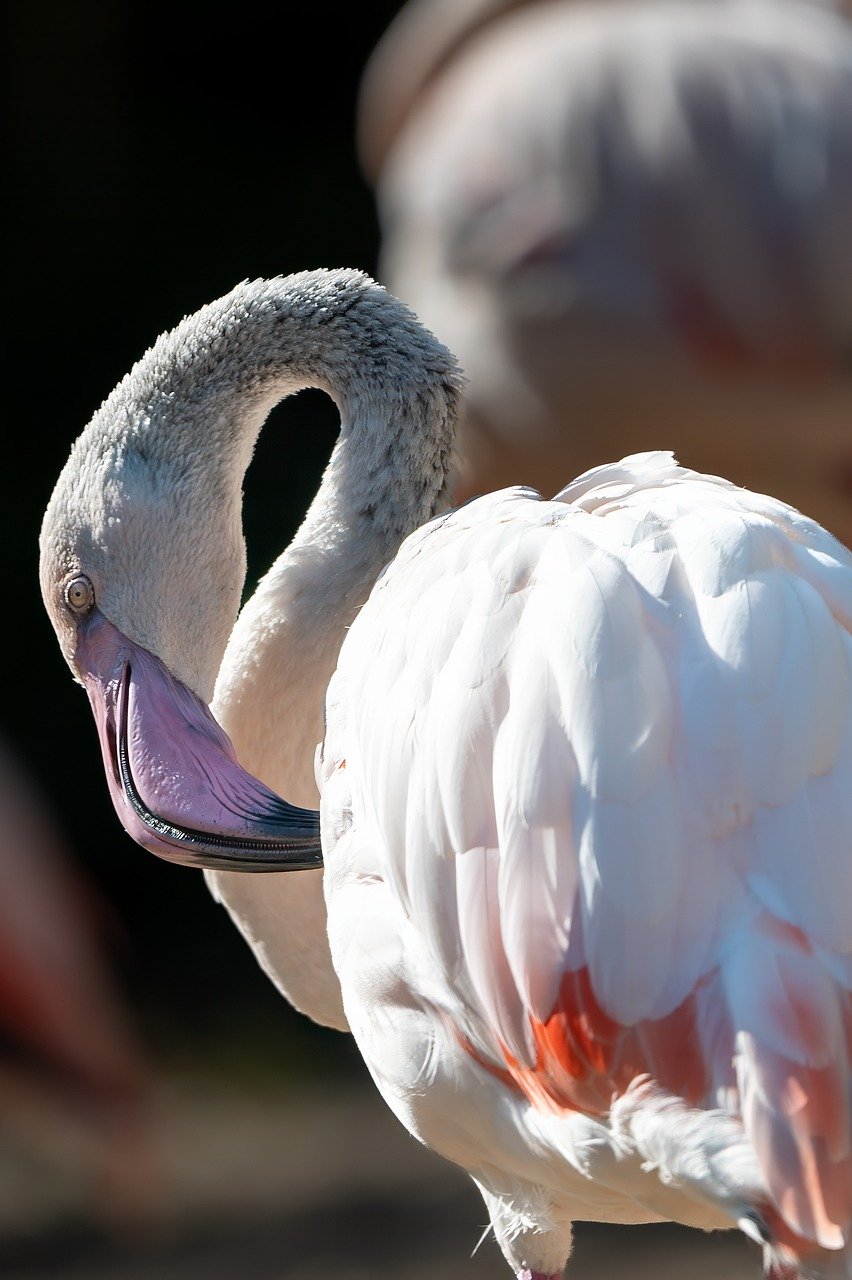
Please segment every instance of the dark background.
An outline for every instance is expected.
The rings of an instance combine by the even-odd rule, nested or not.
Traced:
[[[290,1011],[261,972],[224,910],[213,902],[199,873],[160,862],[133,844],[118,826],[103,778],[95,730],[85,694],[70,678],[42,606],[38,586],[38,536],[42,513],[72,443],[101,401],[159,333],[243,279],[323,266],[356,266],[375,274],[377,235],[372,196],[358,169],[354,139],[355,94],[363,64],[398,3],[228,4],[96,0],[74,3],[15,0],[3,7],[6,246],[3,356],[5,609],[3,730],[41,787],[81,866],[112,904],[115,926],[110,946],[119,975],[155,1054],[176,1054],[223,1034],[232,1045],[260,1038],[273,1055],[297,1060],[317,1035],[330,1043],[314,1064],[351,1052],[343,1037],[317,1031]],[[280,408],[264,433],[248,478],[245,524],[250,556],[249,589],[285,543],[306,509],[335,437],[336,410],[320,393],[308,392]]]

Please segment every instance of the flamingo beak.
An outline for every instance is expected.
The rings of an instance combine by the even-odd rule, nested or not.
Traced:
[[[206,706],[151,653],[131,641],[95,608],[79,625],[75,660],[95,714],[110,793],[121,823],[134,840],[158,856],[177,863],[218,870],[253,871],[305,870],[322,866],[318,813],[289,805],[237,763],[233,746]]]

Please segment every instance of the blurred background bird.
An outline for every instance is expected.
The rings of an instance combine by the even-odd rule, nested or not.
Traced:
[[[5,1140],[33,1159],[49,1178],[55,1172],[74,1181],[79,1208],[96,1223],[121,1230],[146,1222],[157,1199],[157,1077],[116,972],[115,918],[96,886],[79,870],[46,798],[7,742],[0,743],[0,1130]]]
[[[799,506],[848,542],[852,535],[852,34],[843,13],[802,0],[466,0],[410,0],[379,42],[365,70],[359,101],[358,136],[364,172],[374,184],[382,230],[379,274],[458,355],[469,379],[457,496],[524,481],[550,494],[570,475],[624,453],[665,444],[686,464],[777,495]]]

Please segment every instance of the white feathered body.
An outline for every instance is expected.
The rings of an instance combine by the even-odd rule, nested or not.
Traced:
[[[570,1220],[675,1220],[706,1227],[735,1225],[789,1247],[820,1275],[847,1257],[852,1213],[852,779],[852,558],[825,530],[778,501],[678,467],[669,454],[654,452],[589,472],[549,502],[529,489],[502,490],[435,519],[406,540],[347,635],[327,697],[327,734],[318,759],[330,942],[349,1023],[382,1095],[412,1134],[468,1170],[482,1187],[501,1246],[516,1270],[558,1272],[570,1250]]]

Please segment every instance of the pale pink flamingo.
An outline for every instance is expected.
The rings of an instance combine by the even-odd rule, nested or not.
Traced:
[[[526,0],[411,0],[392,23],[365,70],[358,114],[363,170],[375,186],[381,225],[380,279],[454,349],[469,379],[460,438],[460,497],[520,481],[548,491],[562,477],[664,439],[686,464],[780,496],[814,515],[846,542],[852,541],[852,32],[841,14],[804,0]]]
[[[579,477],[549,501],[520,486],[444,511],[461,381],[453,358],[401,303],[357,271],[319,271],[243,284],[164,334],[109,396],[74,446],[45,513],[41,542],[41,590],[63,652],[94,708],[109,789],[124,828],[153,853],[207,872],[265,968],[305,1014],[353,1033],[381,1095],[414,1136],[468,1171],[482,1191],[497,1240],[519,1280],[562,1272],[575,1218],[740,1228],[761,1244],[771,1274],[831,1278],[852,1275],[852,855],[852,556],[828,532],[784,503],[680,467],[669,453],[638,454]],[[241,523],[243,474],[271,406],[305,386],[324,388],[340,407],[341,433],[305,522],[237,618],[246,565]]]
[[[8,743],[0,743],[0,1118],[0,1131],[49,1166],[56,1165],[89,1187],[80,1204],[95,1217],[121,1226],[141,1219],[151,1211],[157,1179],[155,1149],[156,1077],[125,994],[120,990],[108,953],[108,905],[77,865],[46,796]]]

